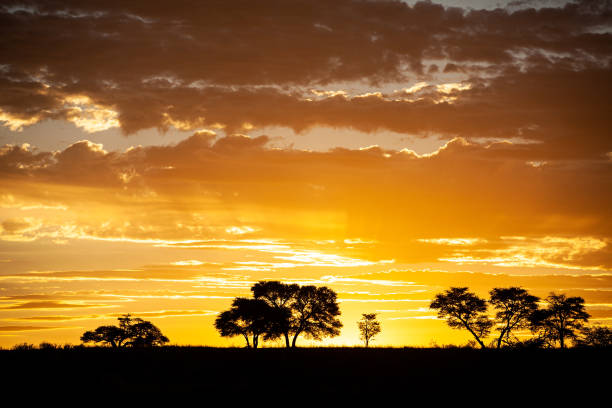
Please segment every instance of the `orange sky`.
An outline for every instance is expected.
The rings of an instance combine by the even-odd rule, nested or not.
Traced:
[[[513,2],[495,10],[492,2],[292,1],[222,1],[183,6],[181,2],[71,2],[6,1],[0,8],[0,242],[0,347],[45,341],[77,343],[84,332],[128,312],[156,323],[174,344],[242,345],[242,339],[222,339],[213,328],[214,317],[261,278],[328,286],[338,292],[344,326],[341,335],[324,344],[359,345],[357,322],[362,313],[378,313],[383,328],[374,345],[465,344],[468,334],[447,328],[427,306],[435,294],[451,286],[468,286],[483,297],[494,287],[521,286],[544,298],[551,290],[585,298],[592,322],[609,325],[612,320],[612,171],[611,104],[612,10],[603,2]]]

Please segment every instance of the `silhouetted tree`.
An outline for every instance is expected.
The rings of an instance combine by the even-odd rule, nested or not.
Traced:
[[[585,310],[584,299],[580,297],[567,297],[563,294],[558,295],[552,292],[546,299],[548,306],[544,309],[540,309],[534,312],[531,317],[531,324],[532,330],[537,332],[540,337],[548,341],[552,345],[558,342],[561,349],[566,348],[566,339],[572,339],[576,338],[576,331],[582,329],[583,322],[587,322],[590,316]]]
[[[366,314],[362,314],[362,319],[358,322],[358,326],[360,333],[360,339],[364,341],[366,349],[369,345],[369,343],[372,338],[381,332],[381,328],[380,324],[376,319],[376,313]]]
[[[136,318],[128,330],[129,334],[129,339],[128,344],[134,347],[146,347],[161,346],[169,341],[167,337],[163,335],[159,328],[152,324],[151,322]]]
[[[114,348],[118,348],[130,346],[133,347],[147,347],[160,346],[170,341],[156,326],[150,322],[139,318],[132,318],[129,314],[119,316],[119,326],[101,326],[92,331],[85,332],[81,337],[81,341],[84,343],[94,342],[112,346]]]
[[[500,348],[503,342],[509,345],[512,330],[529,327],[531,315],[538,309],[538,304],[539,298],[531,295],[524,289],[517,287],[511,287],[507,288],[495,288],[490,291],[490,298],[489,303],[497,310],[495,315],[497,326],[496,330],[500,333],[496,343],[497,348]]]
[[[292,313],[291,320],[292,347],[296,347],[296,342],[299,335],[304,334],[308,337],[318,340],[324,337],[330,336],[330,337],[339,335],[342,324],[337,318],[341,313],[338,306],[336,293],[327,287],[301,286],[297,292],[291,308]]]
[[[254,348],[258,348],[260,336],[267,340],[277,338],[282,334],[282,325],[277,322],[287,319],[286,312],[272,308],[264,300],[243,298],[238,297],[234,299],[230,310],[222,312],[217,318],[214,325],[221,335],[225,337],[230,337],[241,335],[246,339],[247,347],[251,347],[249,336],[252,336],[252,346]]]
[[[82,335],[80,339],[83,343],[87,343],[91,342],[96,343],[100,343],[104,345],[109,345],[115,348],[123,347],[127,337],[126,332],[122,329],[120,327],[107,325],[109,326],[100,326],[92,331],[87,331]]]
[[[268,305],[276,310],[276,321],[272,322],[272,336],[279,331],[284,337],[286,347],[290,347],[289,334],[291,330],[291,322],[292,308],[299,290],[299,285],[295,284],[285,284],[279,281],[261,281],[250,287],[255,299],[260,299],[266,302]]]
[[[487,302],[473,293],[469,292],[467,287],[452,287],[443,293],[437,294],[429,307],[432,309],[437,309],[439,318],[446,319],[449,326],[456,329],[465,328],[473,335],[475,339],[482,348],[486,348],[483,340],[490,332],[493,322],[489,320],[486,314],[487,306]]]
[[[605,348],[612,347],[612,331],[609,327],[601,326],[596,326],[592,327],[584,327],[581,332],[581,337],[576,338],[575,342],[577,346],[584,347],[588,347]]]

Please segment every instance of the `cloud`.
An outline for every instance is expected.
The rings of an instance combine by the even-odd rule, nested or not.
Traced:
[[[48,315],[44,316],[35,316],[19,317],[15,320],[34,321],[61,321],[82,320],[97,319],[101,317],[100,315],[91,315],[77,316],[55,315]]]
[[[592,237],[537,237],[517,237],[501,237],[497,240],[486,241],[478,240],[436,239],[419,239],[420,242],[439,244],[445,244],[451,246],[461,246],[470,245],[469,249],[456,248],[445,257],[439,257],[440,261],[469,265],[480,263],[490,265],[509,267],[541,267],[571,269],[587,269],[583,262],[576,264],[577,260],[588,260],[593,253],[609,252],[608,241]],[[590,269],[596,270],[600,269],[607,270],[603,265],[592,264]]]
[[[469,10],[426,2],[409,5],[399,1],[265,1],[256,3],[241,1],[144,6],[113,1],[78,4],[66,0],[51,3],[33,0],[5,2],[0,11],[0,32],[4,51],[0,56],[0,120],[13,131],[46,119],[71,121],[89,133],[119,126],[126,134],[149,128],[194,130],[206,127],[224,128],[227,134],[267,126],[285,126],[299,131],[316,126],[343,127],[369,132],[385,129],[415,135],[440,134],[475,138],[518,137],[545,143],[539,154],[592,157],[612,149],[607,133],[612,21],[609,2],[578,1],[568,4],[488,10]],[[403,98],[393,90],[408,89]],[[65,58],[78,50],[79,58]]]
[[[64,309],[87,308],[108,307],[108,305],[83,304],[53,301],[33,301],[31,302],[26,302],[10,306],[0,307],[0,309],[7,310],[14,310],[37,309]]]
[[[609,288],[612,283],[612,274],[578,274],[574,275],[560,274],[534,275],[517,275],[502,273],[451,272],[431,270],[390,270],[390,271],[348,275],[341,277],[378,281],[376,280],[405,281],[426,286],[430,291],[451,286],[464,286],[469,285],[472,289],[485,294],[494,287],[523,286],[539,296],[547,296],[551,290],[571,293],[576,289],[582,296],[588,292],[593,296],[598,296],[598,302],[602,302],[598,294],[609,300],[610,292]]]
[[[57,329],[60,327],[38,326],[0,326],[0,332],[18,332],[29,331],[48,330]]]
[[[459,259],[503,263],[502,258],[514,265],[535,265],[610,268],[611,196],[608,177],[610,162],[603,158],[576,160],[556,160],[539,169],[525,164],[534,156],[534,144],[503,141],[476,143],[458,137],[431,154],[418,155],[409,151],[386,150],[376,147],[355,150],[339,148],[324,152],[269,148],[269,137],[217,136],[211,132],[199,132],[175,145],[135,147],[122,152],[105,150],[100,144],[82,140],[56,152],[40,152],[31,147],[7,145],[0,152],[0,189],[10,195],[12,202],[61,203],[69,203],[70,211],[42,211],[31,217],[11,216],[1,219],[0,239],[7,241],[54,240],[60,242],[76,239],[127,242],[173,247],[245,249],[264,246],[277,253],[290,242],[329,241],[330,254],[371,264],[384,260]],[[279,253],[276,262],[309,263],[320,249],[308,245],[301,248],[292,246],[287,254]],[[451,250],[443,243],[470,243]],[[499,237],[524,236],[525,242]],[[356,240],[355,236],[368,245],[352,245]],[[240,234],[252,240],[235,240]]]

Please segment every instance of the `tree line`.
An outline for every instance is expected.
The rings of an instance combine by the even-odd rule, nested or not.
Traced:
[[[585,326],[591,316],[586,312],[583,298],[552,293],[543,300],[519,287],[495,288],[490,291],[488,299],[481,298],[466,287],[452,287],[436,295],[428,307],[437,311],[438,317],[444,319],[451,328],[467,330],[473,337],[473,343],[483,348],[522,347],[555,347],[566,348],[569,340],[576,346],[612,347],[612,329],[600,326]],[[283,339],[286,348],[295,348],[300,336],[317,340],[339,335],[343,324],[339,321],[340,311],[336,293],[330,288],[323,286],[288,284],[278,281],[259,281],[250,288],[253,297],[236,297],[228,310],[221,312],[215,320],[214,325],[222,337],[242,336],[248,348],[258,348],[261,341]],[[81,337],[82,344],[93,343],[118,348],[137,348],[161,346],[169,342],[168,338],[151,322],[126,314],[118,317],[119,324],[100,326],[94,330],[85,332]],[[363,313],[357,324],[361,338],[366,348],[382,329],[375,313]],[[532,333],[528,339],[520,340],[517,334]],[[488,314],[489,305],[493,310],[493,315]],[[22,348],[33,346],[23,343]]]
[[[530,294],[524,289],[519,287],[495,288],[490,291],[488,301],[469,291],[468,287],[452,287],[442,293],[438,293],[430,304],[431,309],[437,310],[439,318],[446,319],[448,325],[453,328],[467,330],[481,348],[494,347],[498,349],[505,346],[559,347],[565,349],[570,339],[578,346],[612,346],[612,330],[606,327],[584,327],[590,316],[585,309],[584,299],[580,297],[568,297],[564,294],[557,294],[553,292],[543,300]],[[514,333],[519,330],[527,330],[533,335],[526,340],[520,340]],[[485,341],[494,332],[498,332],[488,346]],[[494,313],[492,317],[488,315],[488,305],[492,306]],[[540,303],[544,303],[544,307],[540,307]]]

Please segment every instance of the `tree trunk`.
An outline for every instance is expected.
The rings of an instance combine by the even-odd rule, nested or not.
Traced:
[[[290,348],[290,345],[289,334],[290,333],[286,332],[284,334],[286,344],[286,348]]]
[[[563,349],[565,348],[565,344],[564,340],[565,334],[565,327],[564,322],[562,319],[560,323],[559,338],[560,344],[560,348]]]
[[[258,346],[258,335],[254,335],[253,338],[253,347],[255,350]]]
[[[497,349],[500,349],[501,347],[502,340],[506,333],[506,329],[503,329],[501,332],[499,337],[497,341]]]
[[[248,335],[242,335],[245,337],[247,345],[247,348],[250,348],[251,347],[250,344],[249,340]]]
[[[301,332],[298,331],[294,336],[292,342],[292,348],[295,348],[296,346],[297,337],[298,337]]]
[[[468,325],[464,323],[464,325],[467,329],[474,337],[481,347],[482,349],[486,349],[486,346],[482,341],[476,334]]]

